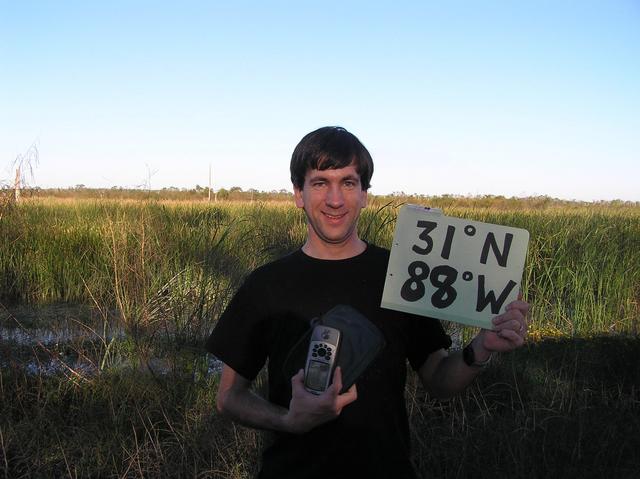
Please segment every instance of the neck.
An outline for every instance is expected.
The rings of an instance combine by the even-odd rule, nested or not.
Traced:
[[[358,255],[365,251],[367,244],[356,236],[347,242],[334,244],[325,242],[309,235],[301,250],[307,255],[316,259],[335,260],[347,259]]]

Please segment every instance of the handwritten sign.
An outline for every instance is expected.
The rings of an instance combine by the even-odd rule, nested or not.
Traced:
[[[491,319],[504,311],[506,305],[517,299],[530,235],[527,230],[445,216],[440,210],[405,204],[400,211],[397,221],[381,306],[385,308],[491,329]]]

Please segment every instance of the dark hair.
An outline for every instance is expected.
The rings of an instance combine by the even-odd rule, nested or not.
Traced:
[[[362,190],[368,190],[373,172],[373,161],[370,154],[358,138],[344,128],[335,126],[323,127],[305,135],[296,147],[292,155],[290,166],[291,180],[294,186],[301,190],[304,186],[304,182],[307,171],[314,169],[321,170],[345,168],[353,163],[360,178]]]

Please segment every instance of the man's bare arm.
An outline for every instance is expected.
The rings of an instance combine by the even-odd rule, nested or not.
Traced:
[[[223,367],[216,400],[217,411],[246,426],[280,431],[284,430],[284,417],[288,410],[271,403],[256,394],[250,389],[251,385],[250,381],[225,364]]]
[[[219,412],[246,426],[283,432],[296,433],[303,433],[323,423],[336,418],[345,406],[357,399],[355,384],[345,394],[338,394],[342,386],[341,371],[338,367],[334,374],[333,383],[322,395],[314,395],[304,389],[303,380],[303,370],[299,371],[292,379],[292,398],[288,409],[274,404],[251,391],[251,382],[225,364],[222,373],[217,396],[217,408]]]
[[[449,398],[463,391],[477,376],[481,372],[480,368],[469,366],[463,360],[462,351],[457,351],[451,354],[441,349],[429,355],[429,356],[418,372],[422,382],[429,393],[438,398]],[[487,360],[492,353],[511,351],[523,345],[527,330],[527,316],[529,305],[521,300],[517,300],[507,305],[506,312],[493,319],[494,330],[481,330],[472,342],[476,360],[480,362]]]

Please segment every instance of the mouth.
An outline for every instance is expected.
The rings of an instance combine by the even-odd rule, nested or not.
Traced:
[[[336,221],[341,219],[347,215],[347,213],[336,214],[326,213],[328,212],[323,212],[323,215],[327,217],[328,219],[332,220],[336,220]]]

